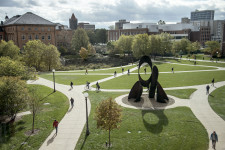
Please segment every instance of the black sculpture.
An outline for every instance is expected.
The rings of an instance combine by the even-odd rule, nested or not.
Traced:
[[[139,63],[138,72],[139,81],[136,82],[132,88],[129,94],[128,99],[134,98],[136,99],[135,102],[137,102],[141,100],[142,90],[143,92],[143,87],[147,87],[149,90],[149,86],[150,84],[149,97],[150,98],[154,98],[155,96],[155,91],[157,87],[157,99],[156,97],[157,102],[163,103],[167,103],[169,99],[168,98],[165,92],[157,80],[158,80],[158,69],[155,65],[152,70],[152,64],[151,60],[148,56],[144,56],[140,59]],[[142,79],[139,72],[140,68],[143,63],[148,63],[152,71],[152,73],[149,78],[149,79],[145,81],[145,80]]]

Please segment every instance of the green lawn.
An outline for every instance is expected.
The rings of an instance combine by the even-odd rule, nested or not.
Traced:
[[[206,84],[210,83],[213,78],[215,78],[215,82],[224,81],[225,81],[225,71],[205,71],[203,72],[196,72],[176,73],[165,73],[159,74],[159,82],[162,86],[163,88],[174,87],[178,87],[196,85]],[[138,81],[138,75],[134,74],[135,75],[129,75],[131,76],[126,75],[119,77],[113,79],[102,83],[100,83],[101,88],[104,89],[131,89],[135,82]],[[145,74],[147,75],[142,75],[143,79],[148,79],[150,75],[149,75]]]
[[[170,95],[183,99],[189,99],[192,93],[196,91],[196,89],[180,89],[178,90],[167,90],[166,91],[165,90],[166,94]]]
[[[193,66],[183,65],[166,63],[162,63],[156,62],[158,63],[154,63],[152,64],[156,65],[160,73],[161,72],[169,72],[173,71],[171,70],[173,66],[175,72],[178,71],[182,71],[197,70],[208,70],[217,69],[214,67],[209,67]],[[144,69],[145,67],[143,67],[140,69],[140,73],[144,73]],[[147,73],[148,72],[152,72],[151,71],[150,67],[146,67]],[[138,73],[138,69],[132,72],[133,73]]]
[[[208,97],[209,103],[213,110],[224,120],[225,120],[225,86],[224,86],[222,87],[221,87],[217,89],[210,94],[211,96]]]
[[[101,79],[109,77],[109,75],[57,75],[56,73],[55,78],[55,82],[58,83],[68,85],[70,85],[71,80],[74,84],[75,85],[79,85],[86,84],[86,81],[92,82],[97,81]],[[53,76],[49,74],[42,74],[39,76],[48,80],[53,81]]]
[[[37,150],[42,144],[52,131],[53,129],[52,124],[55,119],[60,121],[63,117],[67,111],[69,107],[69,103],[67,97],[61,93],[59,92],[52,93],[53,90],[47,87],[39,85],[29,85],[29,88],[34,87],[37,89],[38,96],[42,102],[43,103],[51,103],[48,105],[41,105],[40,111],[39,112],[36,117],[35,124],[35,129],[39,130],[38,134],[30,136],[25,135],[26,132],[31,130],[32,126],[32,115],[26,115],[22,117],[22,119],[14,123],[15,124],[15,128],[14,129],[15,133],[12,135],[2,136],[2,139],[4,142],[0,144],[0,149],[4,150],[19,149],[17,150],[22,149]],[[28,142],[26,144],[22,145],[20,144],[24,142]]]
[[[216,63],[215,61],[213,62],[202,62],[198,61],[196,62],[198,66],[199,65],[212,66],[222,67],[225,67],[225,63]],[[195,61],[184,60],[182,60],[176,59],[177,60],[173,59],[166,59],[160,58],[160,60],[161,60],[177,63],[188,64],[192,64],[193,66],[194,62]]]
[[[112,149],[119,150],[137,150],[148,149],[155,150],[153,149],[170,150],[188,150],[192,149],[199,150],[204,150],[208,149],[208,135],[205,129],[202,125],[196,118],[189,108],[185,107],[181,107],[177,108],[165,110],[146,111],[124,108],[122,114],[122,122],[119,130],[114,129],[111,133]],[[86,126],[83,131],[79,139],[75,149],[77,150],[96,149],[106,149],[105,142],[108,141],[108,132],[96,128],[96,121],[93,119],[95,110],[100,101],[104,100],[110,97],[114,98],[122,94],[121,93],[117,93],[101,92],[97,94],[94,92],[89,92],[91,104],[91,113],[89,117],[89,125],[90,135],[85,139]]]

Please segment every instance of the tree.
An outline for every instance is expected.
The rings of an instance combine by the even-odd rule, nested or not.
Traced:
[[[191,43],[188,39],[184,38],[179,41],[177,41],[173,42],[173,52],[174,54],[180,52],[182,52],[182,54],[187,54],[189,50],[188,51],[188,47]]]
[[[99,43],[107,43],[107,30],[105,29],[97,29],[95,30],[96,36],[96,42]]]
[[[39,110],[41,105],[41,102],[37,93],[37,89],[33,86],[30,88],[29,89],[29,94],[30,92],[29,97],[29,102],[28,102],[30,106],[33,117],[32,118],[32,133],[34,133],[35,118],[37,113],[38,113]]]
[[[21,77],[21,79],[25,79],[26,80],[31,79],[34,75],[35,70],[31,68],[29,68],[26,66],[24,66],[22,62],[15,60],[13,60],[8,57],[0,57],[0,77],[3,76],[8,76]]]
[[[130,53],[132,52],[132,48],[133,36],[130,35],[130,36],[121,35],[118,41],[117,40],[117,45],[121,54],[124,54],[125,57],[125,53],[131,54]]]
[[[77,28],[79,29],[75,30],[75,32],[72,38],[72,42],[71,45],[74,52],[75,50],[75,53],[79,53],[79,49],[80,51],[82,46],[83,47],[87,49],[88,47],[89,42],[89,38],[85,30],[81,28]]]
[[[115,28],[115,26],[114,25],[110,25],[108,28],[110,29],[108,30],[114,30]]]
[[[89,38],[89,41],[92,45],[96,43],[96,37],[95,33],[91,30],[86,30],[86,32]]]
[[[0,116],[2,116],[6,115],[12,118],[10,119],[13,120],[14,120],[18,112],[24,109],[27,104],[28,96],[28,90],[27,90],[25,81],[20,80],[20,78],[18,77],[0,77]]]
[[[83,60],[86,60],[88,56],[88,50],[84,49],[86,48],[81,47],[81,50],[79,52],[80,55]]]
[[[196,41],[197,42],[189,43],[187,49],[189,54],[192,53],[196,53],[198,49],[199,51],[200,47],[200,43]]]
[[[103,100],[97,107],[95,113],[95,119],[97,122],[97,128],[99,128],[103,129],[107,131],[109,131],[109,148],[110,146],[110,134],[111,130],[119,128],[118,122],[119,124],[121,121],[121,113],[122,111],[118,104],[110,98],[106,100]]]
[[[149,44],[150,50],[150,52],[153,57],[154,55],[154,59],[155,58],[157,54],[162,54],[161,43],[161,39],[159,35],[153,35],[149,36],[149,42],[150,46]]]
[[[88,55],[95,55],[96,53],[95,49],[89,42],[88,49]]]
[[[41,68],[41,63],[43,66],[43,62],[44,54],[46,49],[46,45],[44,43],[39,40],[32,40],[28,41],[24,47],[24,61],[25,61],[27,65],[31,67],[31,66],[34,67],[38,70],[42,69]]]
[[[150,55],[150,51],[149,38],[147,34],[139,34],[135,36],[133,41],[132,48],[133,53],[136,58],[138,58],[144,55]]]
[[[205,42],[206,47],[206,51],[209,52],[213,57],[213,54],[217,51],[219,51],[220,47],[220,45],[218,41],[209,41]]]
[[[46,68],[47,66],[49,71],[51,71],[52,68],[57,68],[60,64],[60,54],[56,47],[53,45],[50,44],[46,46],[46,50],[45,50],[43,58],[43,63],[44,61]]]
[[[159,35],[161,39],[161,50],[162,48],[161,52],[163,52],[160,54],[164,55],[167,54],[171,54],[172,52],[172,41],[171,41],[173,38],[170,34],[166,33],[162,33]]]
[[[19,58],[19,54],[20,50],[18,46],[16,46],[12,40],[11,40],[7,42],[6,42],[2,40],[1,42],[0,40],[0,56],[7,56],[11,58],[12,59],[17,59]]]
[[[165,21],[159,20],[158,23],[158,25],[162,25],[166,24]]]

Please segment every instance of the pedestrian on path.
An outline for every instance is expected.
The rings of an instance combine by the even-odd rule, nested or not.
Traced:
[[[146,67],[144,70],[144,71],[146,75]]]
[[[117,74],[117,73],[115,70],[114,75],[115,78]]]
[[[96,90],[100,91],[98,90],[100,90],[100,86],[98,82],[96,84]]]
[[[73,84],[72,80],[70,84],[71,88],[72,90],[73,88]]]
[[[128,73],[126,74],[130,75],[130,70],[128,68]]]
[[[73,109],[74,104],[74,100],[71,96],[70,103],[71,101],[71,106]]]
[[[124,68],[122,68],[122,75],[124,71]]]
[[[210,93],[209,92],[210,86],[208,84],[206,87],[206,95]]]
[[[88,70],[86,69],[85,75],[88,74]]]
[[[57,129],[56,130],[56,134],[57,136],[58,128],[58,121],[56,120],[54,120],[53,124],[53,128]]]
[[[213,88],[214,86],[214,81],[215,81],[213,77],[212,84]]]
[[[218,137],[215,131],[211,134],[210,139],[211,141],[212,139],[212,148],[215,150],[216,148],[216,142],[218,142]]]
[[[172,71],[174,74],[174,68],[172,66]]]

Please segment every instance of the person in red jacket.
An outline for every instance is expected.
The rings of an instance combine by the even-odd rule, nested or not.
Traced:
[[[56,135],[57,135],[58,127],[58,121],[56,120],[54,120],[53,125],[53,129],[55,126],[56,131]]]

